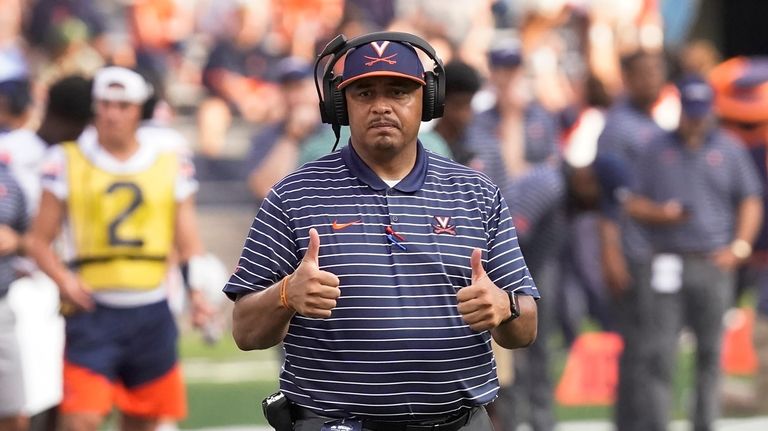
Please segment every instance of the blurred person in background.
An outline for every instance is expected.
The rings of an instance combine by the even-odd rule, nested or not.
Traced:
[[[488,55],[491,72],[489,78],[492,94],[496,98],[492,107],[476,114],[467,134],[469,147],[477,156],[477,160],[483,165],[483,170],[495,183],[506,184],[509,178],[513,178],[524,174],[531,163],[542,162],[557,154],[557,144],[559,137],[559,124],[557,116],[544,109],[535,99],[529,88],[519,43],[516,39],[505,37],[495,42]]]
[[[493,417],[501,431],[515,431],[521,423],[528,423],[533,431],[552,431],[555,425],[553,393],[554,389],[554,377],[551,372],[551,336],[555,326],[558,303],[559,264],[566,227],[566,216],[567,168],[558,161],[535,163],[526,173],[514,179],[501,193],[509,200],[510,211],[522,252],[540,291],[547,294],[548,301],[538,303],[539,314],[537,340],[527,349],[514,352],[514,379],[511,385],[503,385],[499,398],[493,405]]]
[[[127,5],[125,13],[127,19],[135,54],[135,67],[149,71],[155,75],[164,76],[168,74],[172,76],[177,75],[185,42],[192,36],[194,29],[194,2],[186,2],[178,0],[133,0]]]
[[[226,136],[234,115],[240,116],[248,122],[258,124],[276,120],[275,113],[282,112],[282,104],[277,87],[269,79],[273,72],[271,66],[283,54],[275,51],[265,38],[268,32],[269,18],[268,0],[255,0],[251,2],[239,1],[234,11],[233,22],[229,23],[228,34],[216,41],[210,51],[203,70],[203,84],[209,93],[199,106],[197,114],[199,149],[203,155],[214,158],[219,156],[226,142]]]
[[[203,251],[197,228],[194,200],[197,185],[191,160],[177,147],[138,133],[143,104],[152,94],[151,86],[137,73],[119,66],[100,69],[93,80],[94,129],[72,141],[51,148],[44,161],[40,207],[29,235],[29,250],[38,265],[59,287],[66,324],[66,340],[64,370],[64,394],[60,409],[60,428],[64,430],[89,431],[97,430],[115,403],[121,412],[120,429],[129,430],[153,430],[160,419],[182,419],[186,413],[185,392],[177,356],[177,329],[167,301],[166,277],[169,257],[176,250],[182,262],[188,262],[190,274],[201,270],[192,268]],[[210,319],[210,310],[199,284],[190,279],[189,286],[193,323],[199,328]],[[59,257],[50,246],[65,225],[69,240]]]
[[[16,256],[24,252],[23,242],[22,238],[28,221],[23,194],[18,184],[13,178],[9,169],[4,165],[0,165],[0,186],[3,192],[0,202],[0,364],[0,431],[27,431],[29,424],[29,419],[26,413],[26,406],[25,390],[22,370],[23,366],[15,324],[15,313],[9,305],[8,294],[10,286],[16,277],[13,263]]]
[[[768,213],[768,57],[734,57],[718,65],[709,74],[710,81],[715,89],[716,96],[715,107],[722,126],[740,138],[749,153],[761,179],[763,188],[762,202],[764,214]],[[752,288],[757,294],[756,313],[753,340],[758,362],[757,374],[750,392],[746,394],[733,394],[726,389],[725,408],[735,408],[742,412],[768,414],[768,224],[764,221],[755,241],[752,255],[738,272],[737,287],[737,297]]]
[[[32,107],[32,101],[30,83],[27,77],[18,77],[0,81],[0,135],[4,134],[24,126],[29,119],[30,111]]]
[[[56,428],[57,409],[62,397],[62,363],[64,343],[64,323],[59,313],[59,292],[54,283],[38,270],[30,259],[18,259],[15,263],[15,269],[20,278],[11,285],[8,300],[17,317],[17,330],[23,366],[24,388],[26,396],[25,412],[30,416],[29,431],[52,431]],[[40,180],[41,168],[45,153],[50,146],[77,138],[91,119],[91,83],[81,76],[69,76],[55,82],[48,90],[44,116],[36,132],[22,127],[0,137],[0,158],[17,180],[23,192],[29,218],[36,214],[41,193]]]
[[[650,336],[644,342],[652,346],[652,360],[643,384],[649,387],[648,400],[643,415],[649,421],[646,430],[667,430],[672,402],[672,386],[679,335],[684,326],[690,326],[696,338],[694,400],[690,417],[694,431],[711,431],[719,414],[720,363],[724,313],[733,301],[735,269],[750,256],[763,217],[761,180],[741,143],[717,127],[711,110],[715,92],[701,76],[688,76],[678,83],[683,111],[678,130],[657,137],[640,156],[635,191],[629,210],[632,216],[647,225],[653,254],[651,279]],[[648,199],[655,207],[649,209],[640,203]]]
[[[476,93],[480,90],[482,83],[479,73],[471,66],[458,60],[454,60],[445,64],[446,77],[445,88],[445,95],[446,105],[443,116],[435,121],[433,128],[429,131],[421,133],[419,137],[425,146],[430,146],[429,142],[433,140],[441,141],[449,149],[451,158],[459,163],[476,169],[481,170],[480,164],[475,162],[475,154],[468,148],[467,139],[468,128],[472,121],[474,116],[472,101]]]
[[[622,210],[614,214],[604,213],[599,222],[602,269],[606,284],[611,294],[616,327],[624,342],[624,346],[619,363],[619,379],[613,415],[618,431],[646,430],[643,421],[650,395],[645,380],[649,374],[650,351],[648,341],[653,335],[648,332],[650,309],[650,294],[647,280],[650,269],[651,248],[645,231]],[[667,82],[664,59],[658,54],[644,51],[636,51],[622,58],[622,73],[626,93],[606,112],[605,127],[598,138],[597,154],[615,157],[625,165],[629,177],[628,182],[632,185],[637,169],[637,162],[648,146],[663,130],[653,119],[652,110]]]
[[[327,145],[317,105],[317,97],[315,93],[312,64],[300,57],[289,57],[281,60],[276,66],[278,82],[280,86],[281,96],[285,104],[283,119],[275,123],[262,126],[252,139],[247,164],[250,171],[247,185],[258,202],[265,197],[272,186],[283,177],[298,167],[300,154],[307,143],[317,137]]]

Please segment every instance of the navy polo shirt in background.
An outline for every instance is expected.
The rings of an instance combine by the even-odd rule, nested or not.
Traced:
[[[628,173],[628,181],[633,184],[636,180],[638,163],[641,157],[647,150],[649,144],[658,136],[665,132],[654,120],[649,114],[638,109],[625,99],[617,102],[606,114],[605,127],[598,140],[598,155],[618,158],[625,163]],[[633,260],[640,262],[649,259],[652,252],[647,232],[643,226],[633,220],[623,211],[618,214],[618,220],[621,230],[624,255]]]
[[[238,266],[224,290],[230,298],[267,288],[295,270],[307,249],[309,228],[316,228],[320,236],[319,267],[339,276],[341,293],[330,319],[317,319],[294,315],[284,342],[287,357],[280,378],[281,391],[297,404],[331,417],[358,415],[393,420],[412,420],[454,412],[462,408],[487,404],[497,396],[498,384],[489,331],[478,333],[468,327],[457,311],[456,291],[471,284],[470,258],[473,248],[482,248],[484,266],[491,280],[502,289],[539,297],[521,253],[508,209],[497,187],[484,175],[424,150],[419,142],[416,164],[410,173],[391,189],[356,154],[351,145],[307,164],[277,184],[265,200],[252,225]],[[384,232],[388,226],[401,236],[403,249],[390,241]]]
[[[666,133],[650,145],[640,164],[638,179],[638,193],[660,203],[672,200],[680,201],[689,211],[689,218],[684,222],[667,226],[654,226],[651,232],[651,240],[655,251],[666,252],[710,252],[728,245],[733,239],[738,207],[742,200],[751,196],[761,198],[762,186],[755,167],[743,145],[723,131],[713,131],[698,150],[687,150],[677,133]]]

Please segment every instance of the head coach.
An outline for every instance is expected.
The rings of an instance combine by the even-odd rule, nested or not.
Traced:
[[[223,291],[235,302],[232,333],[241,350],[264,349],[284,342],[286,357],[280,376],[280,397],[287,421],[277,429],[314,430],[492,430],[483,406],[494,400],[499,389],[490,339],[509,349],[530,345],[536,336],[538,292],[523,259],[508,208],[497,187],[482,174],[425,150],[417,139],[420,123],[442,115],[445,78],[441,60],[424,40],[406,33],[378,32],[350,40],[338,35],[319,55],[315,68],[329,55],[318,89],[322,119],[337,128],[348,124],[352,133],[349,145],[301,167],[273,186],[253,221],[237,267]],[[416,48],[433,60],[435,69],[425,72]],[[336,77],[332,67],[344,57],[344,74]]]

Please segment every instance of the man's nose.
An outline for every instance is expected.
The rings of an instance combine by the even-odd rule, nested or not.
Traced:
[[[378,96],[373,100],[372,107],[372,112],[379,115],[387,114],[392,112],[391,104],[388,98],[383,96]]]

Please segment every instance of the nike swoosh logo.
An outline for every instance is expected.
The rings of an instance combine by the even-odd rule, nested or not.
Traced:
[[[341,230],[353,225],[358,224],[362,222],[362,220],[352,221],[354,222],[342,223],[338,223],[336,219],[332,224],[332,229],[335,230]]]

